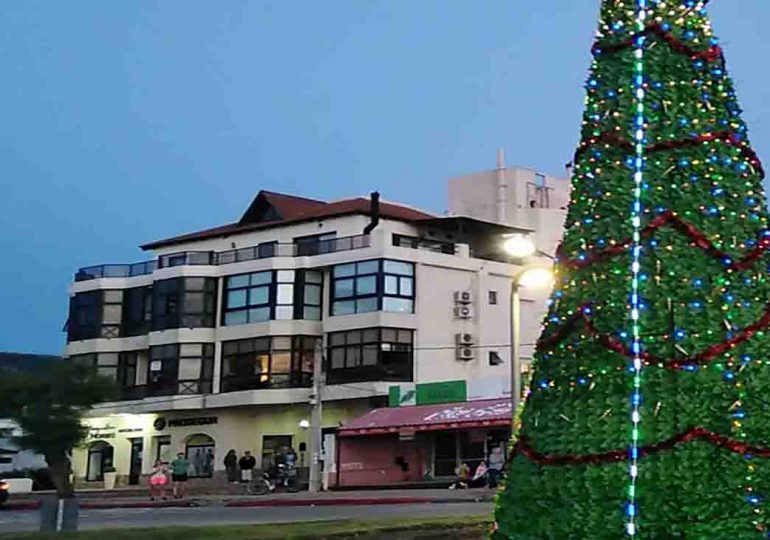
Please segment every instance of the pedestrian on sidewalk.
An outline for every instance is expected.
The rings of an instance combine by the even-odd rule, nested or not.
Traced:
[[[227,481],[232,484],[238,484],[238,459],[235,449],[229,450],[224,459],[224,463],[227,477]]]
[[[155,461],[149,480],[150,500],[155,501],[156,497],[160,496],[164,500],[166,500],[165,487],[168,482],[168,467],[159,459]]]
[[[503,450],[500,446],[496,446],[492,450],[489,457],[489,471],[488,469],[489,485],[490,488],[496,488],[502,479],[503,475],[503,470],[505,462],[505,458]]]
[[[186,497],[186,483],[188,479],[188,475],[190,468],[190,463],[186,458],[184,453],[179,452],[176,459],[170,463],[172,477],[173,495],[175,499],[180,499]]]
[[[247,450],[244,454],[240,459],[238,463],[241,471],[241,482],[251,482],[254,469],[256,465],[256,459],[252,456],[251,452]]]

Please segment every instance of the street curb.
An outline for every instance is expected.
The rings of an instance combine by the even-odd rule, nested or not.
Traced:
[[[98,502],[92,502],[84,501],[79,504],[79,509],[119,509],[124,508],[128,509],[137,508],[177,508],[198,507],[202,506],[198,501],[169,501],[163,502],[143,501],[118,503]],[[19,510],[23,511],[38,510],[40,507],[40,501],[19,501],[17,502],[9,502],[0,507],[0,511]]]
[[[492,499],[480,498],[471,499],[408,497],[392,497],[390,498],[358,498],[314,499],[294,500],[290,499],[272,500],[246,500],[225,502],[224,507],[292,507],[315,506],[359,506],[382,505],[415,504],[435,504],[481,502],[492,502]]]
[[[371,498],[333,498],[311,499],[252,499],[246,500],[224,501],[223,506],[228,507],[300,507],[323,506],[363,506],[386,505],[415,504],[438,504],[484,502],[493,502],[493,497],[460,498],[428,497],[403,497]],[[79,508],[95,510],[107,509],[180,508],[191,508],[210,505],[211,501],[203,501],[188,500],[184,501],[173,501],[157,502],[147,501],[125,502],[94,502],[84,501],[80,503]],[[0,511],[27,511],[38,510],[40,506],[40,501],[11,501],[0,507]]]

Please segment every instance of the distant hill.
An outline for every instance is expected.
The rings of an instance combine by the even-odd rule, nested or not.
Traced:
[[[62,357],[51,355],[46,355],[30,354],[7,352],[0,352],[0,371],[27,372],[33,372],[47,367],[54,363],[62,361]]]

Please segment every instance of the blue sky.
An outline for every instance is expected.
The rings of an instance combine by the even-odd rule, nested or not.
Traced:
[[[509,162],[559,174],[576,145],[598,0],[256,0],[198,1],[3,0],[0,4],[0,120],[0,254],[0,350],[55,353],[61,352],[69,282],[77,266],[144,260],[139,243],[235,220],[260,188],[332,199],[380,190],[385,197],[437,211],[445,210],[445,179],[450,176],[492,167],[497,146],[506,147]],[[765,59],[770,51],[770,3],[766,0],[713,0],[711,14],[726,53],[757,151],[767,159],[770,152],[770,91]]]

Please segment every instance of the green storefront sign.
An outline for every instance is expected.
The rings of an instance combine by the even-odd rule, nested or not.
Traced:
[[[432,383],[424,383],[418,384],[408,383],[389,387],[389,406],[393,407],[415,405],[426,405],[459,402],[463,402],[467,400],[467,388],[466,381],[463,380],[451,381]]]

